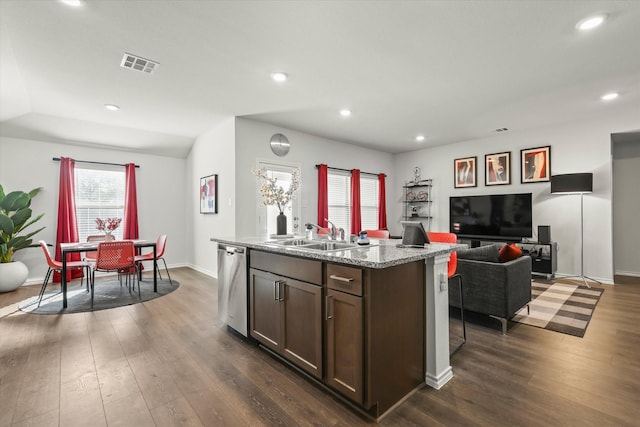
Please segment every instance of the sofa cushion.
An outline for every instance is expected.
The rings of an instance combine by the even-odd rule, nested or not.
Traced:
[[[499,261],[502,263],[510,261],[518,258],[522,255],[522,251],[517,245],[513,244],[506,244],[499,250]]]
[[[459,250],[457,251],[458,259],[466,259],[479,261],[492,262],[499,262],[499,254],[497,246],[493,245],[480,246],[475,248]]]

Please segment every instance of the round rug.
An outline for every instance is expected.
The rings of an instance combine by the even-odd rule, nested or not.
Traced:
[[[62,308],[62,294],[60,290],[45,293],[38,307],[38,296],[31,297],[19,303],[20,310],[34,314],[54,314],[87,312],[107,309],[140,303],[164,296],[179,288],[179,283],[174,279],[172,285],[168,279],[164,280],[158,279],[157,284],[157,292],[153,292],[153,281],[149,279],[141,281],[140,298],[138,294],[137,283],[135,291],[130,289],[116,279],[105,281],[96,281],[94,288],[94,305],[91,309],[91,294],[87,292],[86,285],[76,285],[67,288],[67,309]]]

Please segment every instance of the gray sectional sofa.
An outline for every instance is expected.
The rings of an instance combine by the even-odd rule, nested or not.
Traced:
[[[463,284],[463,299],[464,309],[494,317],[502,323],[502,333],[506,333],[507,321],[521,308],[528,304],[531,300],[531,258],[525,255],[513,260],[505,262],[499,262],[499,248],[495,245],[489,245],[458,251],[457,272],[462,276]],[[452,285],[449,289],[449,304],[460,309],[459,287]]]

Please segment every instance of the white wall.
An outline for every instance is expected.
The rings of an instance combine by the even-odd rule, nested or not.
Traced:
[[[187,244],[185,219],[185,160],[179,159],[129,152],[47,142],[0,137],[0,181],[6,191],[22,190],[28,191],[36,187],[44,187],[43,191],[33,200],[32,207],[35,213],[45,212],[43,219],[32,227],[40,224],[47,228],[33,238],[54,243],[56,236],[59,175],[59,162],[51,160],[54,157],[70,157],[80,160],[125,163],[134,162],[141,166],[136,172],[140,237],[155,240],[159,234],[168,234],[168,240],[165,258],[169,266],[187,265]],[[36,248],[19,251],[14,258],[23,261],[29,269],[28,283],[42,281],[47,269],[41,250]]]
[[[639,119],[634,111],[618,112],[598,119],[532,130],[508,132],[481,139],[396,155],[396,177],[401,182],[412,178],[413,166],[421,166],[423,178],[434,178],[432,213],[435,217],[432,230],[448,231],[449,210],[448,201],[451,195],[464,195],[533,192],[533,224],[535,233],[538,225],[550,225],[553,240],[559,243],[558,264],[558,274],[580,274],[580,200],[578,195],[550,195],[548,183],[520,184],[520,149],[551,145],[551,174],[594,172],[594,192],[584,197],[585,213],[584,217],[585,239],[584,263],[586,275],[608,281],[613,281],[612,228],[612,179],[610,143],[612,133],[638,129]],[[484,155],[504,151],[512,151],[511,185],[485,187],[484,182]],[[478,156],[478,184],[477,188],[455,189],[453,179],[453,163],[455,158]],[[389,202],[389,208],[395,210],[397,218],[401,215],[402,206],[399,202],[393,205]],[[397,187],[395,199],[399,201],[402,193]]]
[[[638,215],[640,211],[640,191],[638,187],[640,183],[640,139],[634,141],[613,143],[613,214],[614,270],[616,274],[640,276],[640,251],[637,246],[640,241],[640,226],[638,220]]]
[[[211,237],[233,236],[236,222],[235,141],[235,118],[229,118],[216,127],[199,137],[194,144],[187,159],[187,179],[185,193],[187,197],[187,215],[189,250],[189,258],[192,268],[217,278],[217,245],[210,241]],[[199,201],[199,178],[213,174],[218,174],[218,214],[200,214]]]
[[[301,224],[308,222],[317,223],[317,173],[316,164],[324,163],[331,167],[350,169],[357,168],[364,172],[387,174],[387,189],[393,189],[397,184],[395,177],[393,155],[386,153],[319,137],[296,131],[248,119],[236,118],[236,156],[237,212],[236,235],[241,236],[255,235],[257,231],[256,219],[259,202],[256,198],[256,180],[250,169],[257,167],[258,160],[262,160],[299,165],[301,169]],[[282,133],[287,137],[291,145],[289,153],[284,157],[279,157],[272,153],[269,144],[271,136],[276,133]],[[394,219],[389,217],[390,223]]]

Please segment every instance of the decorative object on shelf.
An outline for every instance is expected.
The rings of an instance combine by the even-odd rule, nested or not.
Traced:
[[[546,182],[550,181],[551,163],[551,146],[540,147],[521,150],[521,183],[527,183]]]
[[[104,220],[100,218],[96,218],[95,223],[96,221],[96,229],[105,233],[105,241],[114,241],[115,239],[112,233],[118,228],[122,220],[121,218],[108,218]]]
[[[21,191],[14,191],[5,195],[2,185],[0,185],[0,292],[7,292],[15,290],[24,283],[28,276],[28,269],[24,263],[13,260],[13,255],[18,251],[32,246],[32,237],[46,227],[43,227],[20,236],[22,231],[42,218],[44,213],[32,219],[31,201],[39,192],[41,188],[32,189],[29,193]]]
[[[506,185],[511,184],[511,167],[510,163],[511,157],[511,152],[504,152],[485,155],[485,186],[500,185]]]
[[[413,181],[416,185],[420,182],[421,172],[421,168],[417,166],[415,166],[413,171],[414,173],[414,181]]]
[[[292,171],[291,182],[289,188],[285,191],[283,187],[277,184],[277,178],[270,177],[265,169],[252,169],[252,172],[260,183],[260,191],[263,197],[262,203],[268,206],[273,205],[277,206],[279,213],[277,220],[277,235],[286,234],[286,223],[287,219],[284,214],[284,210],[288,203],[294,198],[301,183],[300,176],[300,169],[295,167]]]
[[[454,159],[454,188],[477,187],[477,157],[472,157]]]
[[[276,133],[271,137],[270,142],[270,147],[273,153],[280,157],[284,157],[289,151],[290,147],[290,143],[286,136],[280,133]]]
[[[199,190],[200,206],[200,214],[214,214],[218,213],[218,174],[213,174],[211,175],[200,178]]]
[[[413,180],[406,181],[405,185],[403,187],[405,190],[405,196],[403,201],[405,208],[403,215],[403,219],[410,219],[417,221],[424,222],[426,230],[430,228],[431,212],[431,199],[430,194],[432,186],[432,179],[419,179],[417,182]]]

